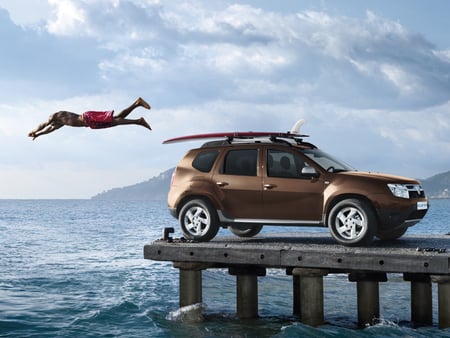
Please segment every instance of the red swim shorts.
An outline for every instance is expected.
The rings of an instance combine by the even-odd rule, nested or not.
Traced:
[[[98,129],[111,127],[112,125],[114,110],[110,110],[112,111],[88,111],[83,113],[82,115],[84,123],[86,127],[90,127],[92,129]]]

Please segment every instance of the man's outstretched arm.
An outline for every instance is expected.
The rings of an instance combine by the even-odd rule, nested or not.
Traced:
[[[39,132],[33,132],[33,131],[28,134],[28,136],[33,138],[34,141],[37,137],[38,137],[52,132],[62,127],[62,125],[57,126],[51,125],[45,129]]]

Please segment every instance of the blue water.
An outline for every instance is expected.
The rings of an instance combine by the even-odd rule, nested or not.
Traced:
[[[269,269],[266,277],[259,277],[259,320],[241,321],[235,317],[235,277],[229,275],[227,270],[208,270],[203,272],[203,296],[205,321],[197,323],[181,322],[178,310],[178,272],[170,263],[143,260],[143,245],[161,237],[162,228],[172,226],[176,228],[175,238],[181,236],[175,220],[169,216],[164,202],[113,202],[82,200],[0,200],[0,336],[6,337],[271,337],[319,336],[334,337],[450,337],[450,330],[438,330],[437,325],[437,289],[433,284],[433,326],[415,329],[409,324],[410,314],[409,283],[404,282],[400,274],[388,274],[388,283],[380,283],[380,307],[382,318],[380,324],[362,330],[356,329],[357,316],[355,283],[348,283],[346,275],[329,275],[324,278],[326,325],[313,329],[300,323],[292,316],[292,280],[283,270]],[[445,234],[450,232],[450,200],[431,200],[432,206],[426,218],[407,233]],[[301,228],[289,228],[289,231],[306,231]],[[280,230],[274,227],[263,231]],[[226,231],[221,231],[219,235],[230,234]]]

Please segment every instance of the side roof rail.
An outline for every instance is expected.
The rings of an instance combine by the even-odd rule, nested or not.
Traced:
[[[259,137],[242,137],[230,136],[225,139],[210,141],[205,143],[200,147],[210,147],[223,146],[235,144],[246,144],[269,143],[269,142],[274,143],[284,144],[288,146],[296,145],[303,146],[314,149],[318,149],[315,145],[311,143],[303,141],[303,137],[307,137],[307,135],[301,135],[301,137],[292,135],[293,136],[281,136]]]

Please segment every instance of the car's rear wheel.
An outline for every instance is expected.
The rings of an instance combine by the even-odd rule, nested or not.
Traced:
[[[217,213],[210,203],[204,200],[198,199],[193,199],[195,200],[188,201],[182,208],[179,215],[179,221],[180,227],[186,239],[200,241],[208,241],[215,237],[219,229],[219,222]]]
[[[336,204],[331,210],[328,219],[328,226],[331,233],[335,240],[339,243],[348,246],[366,245],[371,242],[376,232],[377,224],[375,215],[371,207],[367,203],[362,200],[356,199],[346,199]]]
[[[256,224],[244,224],[240,225],[237,225],[229,226],[230,231],[235,235],[241,237],[252,237],[256,235],[262,230],[263,226],[264,225]]]
[[[383,240],[394,240],[399,238],[405,234],[408,229],[407,225],[406,227],[402,227],[394,230],[383,231],[379,231],[376,236],[380,239]]]

